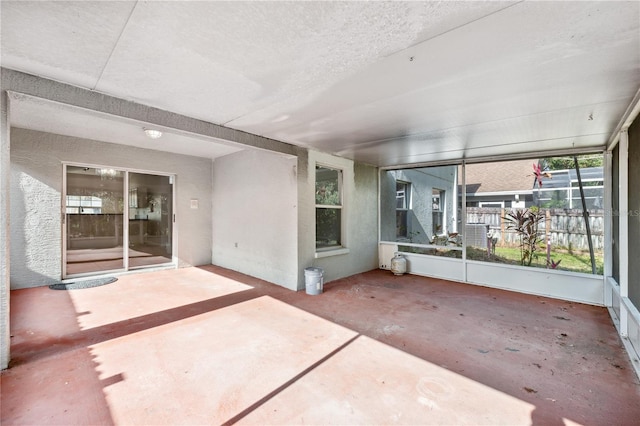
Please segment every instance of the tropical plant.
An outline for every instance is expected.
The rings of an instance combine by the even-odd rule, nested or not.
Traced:
[[[562,259],[558,260],[557,263],[554,259],[550,259],[547,263],[547,268],[556,269],[559,265],[561,263]]]
[[[544,240],[538,232],[539,224],[544,218],[537,207],[512,210],[503,217],[509,222],[507,229],[515,231],[519,237],[520,259],[520,264],[524,266],[530,266],[537,251]]]

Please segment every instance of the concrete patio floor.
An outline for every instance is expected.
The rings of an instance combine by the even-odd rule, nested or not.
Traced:
[[[122,275],[116,283],[88,289],[65,291],[36,288],[11,292],[12,364],[1,376],[1,424],[137,424],[405,424],[612,425],[638,424],[640,417],[640,385],[605,308],[407,275],[400,277],[377,270],[325,284],[324,294],[316,296],[293,292],[229,270],[212,266]]]

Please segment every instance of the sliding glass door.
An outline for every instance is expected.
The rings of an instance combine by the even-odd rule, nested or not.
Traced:
[[[129,249],[128,253],[129,267],[131,268],[168,263],[172,262],[172,245],[173,187],[171,177],[129,172]]]
[[[66,235],[66,255],[65,276],[125,269],[124,258],[123,221],[125,172],[113,169],[76,166],[66,166],[66,200],[65,213]]]
[[[66,165],[65,170],[63,268],[63,277],[99,274],[173,263],[173,177],[106,168]]]

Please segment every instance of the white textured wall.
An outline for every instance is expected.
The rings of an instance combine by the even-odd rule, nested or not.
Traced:
[[[213,232],[212,262],[217,265],[232,269],[295,290],[297,286],[297,203],[297,158],[256,150],[248,150],[215,159],[213,167],[213,208],[212,212]]]
[[[60,280],[62,271],[61,258],[61,196],[63,171],[62,162],[72,162],[177,174],[176,205],[179,266],[209,264],[211,260],[211,160],[88,140],[21,129],[11,129],[11,288],[23,288],[45,285]],[[199,210],[190,209],[190,199],[199,199]]]
[[[8,260],[10,253],[10,156],[9,106],[7,94],[5,91],[0,91],[0,370],[8,367],[10,355],[9,353],[10,341],[10,265]]]
[[[308,151],[308,167],[299,187],[301,209],[299,221],[300,237],[299,241],[300,249],[299,289],[304,289],[304,267],[317,266],[324,269],[324,281],[326,282],[374,269],[378,267],[378,173],[377,168],[315,151]],[[345,221],[346,231],[343,240],[350,253],[315,259],[315,170],[316,164],[343,169],[343,217]]]

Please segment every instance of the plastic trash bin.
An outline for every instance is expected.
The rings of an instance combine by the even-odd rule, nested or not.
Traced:
[[[305,269],[305,277],[306,293],[310,295],[317,295],[322,293],[323,289],[323,269],[316,267],[309,267]]]

